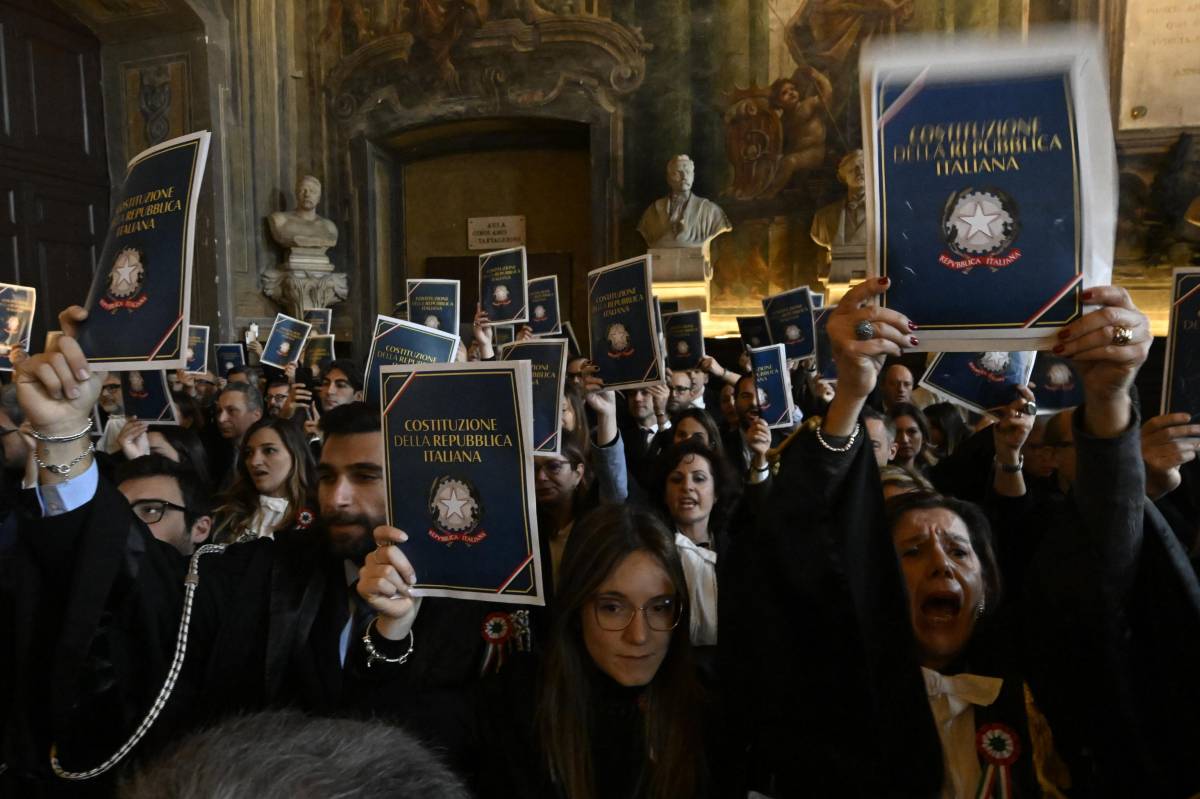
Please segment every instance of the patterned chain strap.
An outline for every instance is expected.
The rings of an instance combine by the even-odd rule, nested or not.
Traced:
[[[197,549],[190,560],[188,573],[185,579],[185,599],[173,659],[162,687],[153,704],[133,734],[112,756],[95,768],[82,772],[69,772],[63,769],[57,757],[57,745],[52,743],[50,754],[50,764],[55,775],[62,779],[79,781],[93,778],[106,772],[123,760],[148,732],[159,716],[170,698],[182,669],[187,646],[190,623],[195,593],[199,583],[198,565],[201,557],[206,554],[222,552],[227,546],[223,544],[206,544]]]

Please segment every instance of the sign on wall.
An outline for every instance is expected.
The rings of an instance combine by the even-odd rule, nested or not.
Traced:
[[[468,249],[473,250],[491,250],[521,246],[525,244],[525,215],[511,216],[484,217],[468,218]]]

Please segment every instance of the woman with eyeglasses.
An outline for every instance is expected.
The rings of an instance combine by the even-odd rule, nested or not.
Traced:
[[[246,431],[236,478],[216,511],[216,538],[218,542],[232,542],[244,539],[273,536],[280,531],[306,529],[313,523],[314,513],[315,465],[311,451],[297,427],[289,420],[267,417],[256,422]]]
[[[626,505],[605,505],[582,518],[571,535],[562,559],[556,603],[539,666],[525,659],[480,682],[470,694],[444,698],[417,697],[404,711],[433,725],[427,732],[449,747],[455,762],[467,772],[480,799],[692,799],[715,795],[713,757],[723,754],[708,743],[710,703],[697,681],[688,635],[689,621],[686,580],[673,537],[653,513]],[[359,590],[369,602],[406,591],[407,584],[376,576],[390,573],[370,569],[372,556],[360,574]],[[439,704],[438,713],[419,713],[421,703]],[[375,540],[389,540],[390,528],[379,528]]]

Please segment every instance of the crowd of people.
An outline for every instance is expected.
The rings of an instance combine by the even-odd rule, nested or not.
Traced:
[[[445,796],[649,799],[684,797],[1188,797],[1200,792],[1200,735],[1189,714],[1200,705],[1200,473],[1200,427],[1183,414],[1156,416],[1141,407],[1133,383],[1153,341],[1147,319],[1118,287],[1090,288],[1091,311],[1063,329],[1054,352],[1073,361],[1085,389],[1083,406],[1040,417],[1027,386],[984,418],[926,396],[900,357],[919,342],[919,327],[877,301],[888,281],[874,278],[851,289],[827,323],[838,380],[822,380],[807,362],[790,363],[797,410],[792,430],[770,429],[759,413],[759,392],[745,358],[671,373],[666,384],[615,393],[585,357],[568,361],[560,454],[536,456],[534,483],[547,603],[544,608],[410,595],[415,570],[404,554],[410,532],[389,526],[378,398],[364,397],[362,364],[346,358],[282,371],[254,363],[228,372],[173,375],[179,426],[151,425],[123,414],[119,381],[91,367],[74,338],[86,312],[67,308],[52,352],[14,354],[13,380],[0,391],[0,628],[9,644],[0,655],[0,796]],[[464,358],[495,359],[491,328],[478,312]]]

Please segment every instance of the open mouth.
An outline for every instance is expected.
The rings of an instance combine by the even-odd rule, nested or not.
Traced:
[[[935,591],[926,596],[920,605],[921,616],[928,622],[935,624],[946,624],[951,623],[957,619],[962,609],[962,596],[952,591]]]

